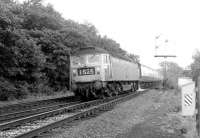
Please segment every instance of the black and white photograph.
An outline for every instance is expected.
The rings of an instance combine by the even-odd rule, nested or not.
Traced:
[[[200,0],[0,0],[0,138],[200,138],[200,7]]]

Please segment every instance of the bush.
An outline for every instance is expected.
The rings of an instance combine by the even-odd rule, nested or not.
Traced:
[[[13,84],[2,78],[0,78],[0,100],[5,101],[10,99],[14,99],[16,97],[17,93],[17,91],[15,90],[17,90]]]
[[[166,83],[166,87],[170,89],[177,89],[178,87],[178,77],[176,76],[168,75],[167,78]]]
[[[39,84],[37,87],[39,93],[48,95],[52,95],[54,92],[54,90],[50,87],[47,85],[43,84]]]
[[[29,94],[29,87],[28,83],[24,82],[16,82],[15,85],[16,89],[17,87],[15,98],[18,99],[22,99],[27,98],[27,97]]]
[[[52,88],[48,85],[48,81],[46,80],[47,81],[43,80],[45,81],[41,81],[30,85],[29,90],[32,95],[38,95],[42,94],[43,95],[50,95],[54,93],[55,92],[53,88]]]
[[[1,77],[0,80],[0,100],[3,101],[18,99],[26,98],[29,93],[28,87],[30,86],[25,82],[13,82],[13,83],[8,81]]]

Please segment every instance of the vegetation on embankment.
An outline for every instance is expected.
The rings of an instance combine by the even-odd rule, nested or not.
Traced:
[[[43,93],[50,94],[68,89],[69,73],[69,52],[79,47],[91,46],[104,48],[104,49],[117,55],[122,55],[131,57],[133,60],[137,60],[136,56],[128,53],[120,48],[120,45],[115,41],[104,36],[102,37],[94,26],[90,24],[80,24],[71,20],[66,20],[50,5],[45,6],[42,4],[42,0],[32,0],[22,3],[15,2],[14,0],[0,0],[0,100],[17,99],[26,97],[27,95]]]
[[[176,88],[174,89],[178,88],[178,79],[179,77],[183,77],[184,76],[183,71],[183,69],[176,63],[168,61],[164,61],[166,62],[161,62],[160,64],[161,68],[160,71],[162,74],[164,78],[164,82],[166,86],[164,87],[168,88],[172,88],[170,89]]]
[[[192,77],[194,81],[198,81],[197,80],[200,75],[200,51],[198,50],[196,50],[194,55],[193,56],[193,61],[191,65],[190,64],[191,71],[187,71],[189,72],[188,75],[189,76],[191,76]]]

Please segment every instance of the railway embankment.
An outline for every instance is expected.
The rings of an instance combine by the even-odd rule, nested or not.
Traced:
[[[105,112],[98,116],[83,120],[60,127],[53,130],[49,133],[42,135],[42,137],[61,138],[71,138],[75,137],[84,138],[92,138],[96,137],[103,138],[161,138],[195,138],[194,131],[194,118],[185,118],[181,116],[181,97],[180,92],[173,90],[169,90],[164,92],[156,90],[151,90],[146,93],[134,98],[130,100],[117,105],[112,110]]]

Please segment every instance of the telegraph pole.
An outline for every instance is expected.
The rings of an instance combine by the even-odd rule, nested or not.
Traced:
[[[163,81],[164,89],[166,89],[167,73],[167,67],[166,62],[166,58],[173,57],[177,57],[174,55],[155,55],[154,57],[158,58],[159,57],[164,58],[165,59],[164,64],[164,80]]]
[[[164,76],[163,82],[163,86],[165,90],[166,88],[167,74],[167,70],[166,59],[170,57],[176,57],[176,55],[169,55],[165,54],[167,55],[162,54],[160,55],[156,53],[154,57],[157,58],[164,58],[165,59],[164,64],[164,75],[163,78]],[[157,36],[155,38],[155,53],[157,48],[158,50],[159,46],[159,45],[156,44],[156,40],[158,40],[159,39],[161,35]],[[165,42],[165,44],[169,42],[168,41],[167,39],[163,42]]]

